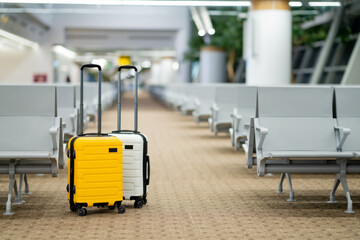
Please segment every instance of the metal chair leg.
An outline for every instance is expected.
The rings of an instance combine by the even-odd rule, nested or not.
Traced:
[[[332,191],[330,193],[330,201],[329,199],[328,203],[335,203],[338,201],[335,201],[335,193],[340,183],[339,175],[341,174],[337,174],[335,178],[334,185]]]
[[[353,211],[353,206],[348,187],[347,180],[345,175],[341,175],[343,176],[340,176],[340,181],[342,185],[346,195],[347,201],[347,210],[343,212],[348,213],[355,213],[355,211]]]
[[[24,178],[25,186],[25,190],[24,194],[29,195],[32,193],[29,191],[29,186],[27,178],[27,176],[25,173]]]
[[[278,192],[277,190],[276,193],[281,194],[285,193],[283,191],[283,182],[285,178],[285,173],[281,173],[280,180],[278,188]]]
[[[288,181],[290,191],[289,195],[289,199],[286,201],[291,202],[295,202],[296,200],[294,198],[294,191],[292,186],[291,175],[287,173],[285,173],[286,177]]]
[[[8,195],[8,199],[6,203],[6,209],[5,213],[2,214],[4,215],[11,215],[15,214],[11,211],[11,205],[12,189],[14,184],[15,178],[15,161],[13,160],[11,160],[9,164],[9,186]]]

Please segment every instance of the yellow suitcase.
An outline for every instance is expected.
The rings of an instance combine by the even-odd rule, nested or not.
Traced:
[[[119,138],[105,134],[101,134],[101,69],[100,65],[88,64],[81,67],[80,114],[80,123],[79,136],[71,138],[69,141],[67,154],[68,156],[68,187],[67,185],[68,197],[71,211],[77,211],[80,216],[84,216],[88,213],[85,207],[93,207],[91,206],[103,207],[108,206],[111,210],[117,207],[118,213],[125,213],[125,208],[121,204],[123,197],[123,168],[122,143]],[[83,69],[94,67],[99,68],[99,94],[98,117],[98,133],[83,134]]]

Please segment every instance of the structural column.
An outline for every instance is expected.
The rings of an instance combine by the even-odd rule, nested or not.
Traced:
[[[288,0],[252,0],[252,6],[249,12],[245,35],[246,51],[246,59],[247,63],[246,70],[246,83],[249,85],[265,86],[289,84],[291,80],[291,36],[292,22],[290,9]]]
[[[201,48],[200,57],[200,82],[203,83],[208,83],[225,82],[226,80],[226,54],[224,50],[224,49],[216,47],[210,46],[206,46],[208,47],[203,47]]]
[[[175,60],[171,57],[162,57],[160,61],[160,83],[163,84],[175,82],[177,82],[177,76],[175,71],[173,67],[174,61]]]

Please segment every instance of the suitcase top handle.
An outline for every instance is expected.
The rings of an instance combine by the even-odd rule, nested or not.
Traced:
[[[84,70],[86,68],[97,68],[99,72],[98,75],[98,100],[98,130],[97,134],[100,135],[101,135],[101,66],[100,66],[96,64],[85,64],[81,66],[81,74],[80,93],[80,131],[79,135],[81,135],[83,134],[83,130],[84,108],[83,99],[84,79],[83,80]]]
[[[120,66],[118,69],[118,114],[117,131],[120,132],[121,130],[121,70],[124,69],[131,69],[135,70],[135,93],[134,112],[134,132],[137,133],[138,131],[138,71],[136,67],[135,66],[127,65],[123,65],[125,66]]]
[[[101,66],[100,66],[96,64],[85,64],[81,66],[81,70],[84,70],[86,68],[98,68],[99,71],[101,71]]]

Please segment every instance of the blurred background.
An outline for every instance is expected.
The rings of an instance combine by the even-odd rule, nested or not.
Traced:
[[[0,2],[0,82],[21,83],[44,82],[52,83],[71,82],[79,82],[80,75],[79,68],[81,64],[93,62],[102,65],[104,81],[116,81],[118,65],[131,64],[136,65],[140,71],[141,86],[153,84],[163,84],[175,82],[233,82],[260,85],[268,85],[281,83],[344,84],[355,84],[360,82],[358,70],[360,54],[359,46],[360,16],[360,0],[338,1],[293,1],[275,0],[263,1],[259,0],[247,1],[149,1],[145,0],[133,1],[109,0],[74,1],[64,0],[46,1],[42,0],[34,1],[9,0]],[[96,77],[90,73],[87,81],[95,81]]]

